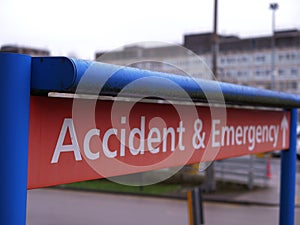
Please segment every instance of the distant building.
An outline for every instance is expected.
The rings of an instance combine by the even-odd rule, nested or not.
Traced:
[[[249,38],[242,39],[236,36],[224,36],[220,35],[219,38],[218,72],[217,76],[218,80],[246,85],[248,85],[270,89],[271,87],[271,58],[272,54],[271,43],[272,36]],[[296,93],[300,93],[300,30],[286,30],[275,32],[275,89],[281,91]],[[207,33],[205,34],[193,34],[184,36],[184,46],[199,55],[204,57],[206,62],[211,66],[211,33]]]
[[[181,75],[186,75],[201,78],[211,79],[212,75],[209,69],[206,64],[201,63],[200,57],[183,47],[179,45],[169,45],[167,46],[154,47],[132,46],[127,46],[123,49],[118,51],[114,51],[105,53],[100,52],[96,53],[96,60],[99,61],[114,64],[133,67],[155,71],[163,72]]]
[[[271,58],[272,54],[271,43],[272,36],[245,38],[240,38],[237,36],[219,35],[219,43],[218,66],[217,79],[222,81],[271,89]],[[96,54],[96,58],[101,61],[114,64],[125,65],[131,64],[135,67],[152,70],[199,77],[212,78],[204,66],[199,64],[199,60],[179,47],[175,46],[152,47],[150,48],[139,46],[130,46],[118,51],[107,53],[100,52]],[[300,94],[300,30],[275,31],[275,90],[283,91]],[[212,53],[211,49],[212,43],[212,33],[202,33],[185,35],[183,46],[200,56],[210,69],[212,65]],[[180,65],[180,69],[175,67]]]
[[[35,48],[24,47],[13,45],[3,45],[0,50],[0,52],[7,52],[14,53],[25,54],[33,56],[49,56],[50,54],[51,53],[47,50]]]

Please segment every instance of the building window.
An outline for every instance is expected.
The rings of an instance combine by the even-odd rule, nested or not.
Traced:
[[[232,57],[230,58],[228,58],[226,59],[228,64],[235,63],[236,59]]]
[[[279,87],[281,91],[285,89],[285,84],[281,82],[279,83]]]
[[[284,70],[283,69],[279,69],[278,72],[278,73],[280,76],[284,75]]]
[[[298,75],[298,69],[294,68],[292,68],[291,71],[291,75]]]
[[[256,56],[256,61],[259,62],[265,62],[265,56],[263,55],[259,55],[261,56]]]
[[[239,63],[243,63],[247,62],[247,57],[245,56],[241,56],[237,58],[237,60]]]
[[[291,88],[296,90],[298,87],[298,86],[297,82],[292,82],[291,84]]]
[[[226,71],[226,75],[229,79],[231,76],[231,72],[230,71]]]
[[[292,53],[290,54],[291,60],[295,60],[296,58],[296,54],[294,53]]]
[[[285,53],[278,54],[280,55],[278,57],[279,61],[292,61],[297,60],[297,54],[293,52],[287,52]]]
[[[245,56],[244,55],[241,59],[242,62],[247,62],[247,57]]]
[[[282,54],[279,55],[279,60],[282,61],[284,60],[284,55]]]
[[[246,71],[238,71],[237,74],[237,76],[242,77],[244,77],[248,75],[248,72]]]

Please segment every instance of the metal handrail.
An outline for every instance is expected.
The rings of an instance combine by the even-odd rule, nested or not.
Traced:
[[[39,94],[54,91],[60,92],[75,93],[81,78],[87,74],[91,78],[85,79],[86,94],[94,94],[88,92],[91,90],[98,90],[97,82],[95,80],[104,79],[105,83],[101,88],[100,95],[113,96],[117,96],[124,87],[132,82],[145,78],[154,82],[138,82],[131,91],[122,97],[138,97],[146,95],[150,98],[158,98],[185,101],[187,100],[187,95],[182,95],[182,91],[178,91],[174,89],[170,89],[169,83],[171,82],[189,95],[191,101],[199,102],[249,106],[276,107],[285,108],[300,108],[300,95],[291,94],[263,89],[240,85],[195,78],[190,77],[138,69],[97,62],[67,58],[68,57],[32,57],[32,73],[31,90],[33,94]]]

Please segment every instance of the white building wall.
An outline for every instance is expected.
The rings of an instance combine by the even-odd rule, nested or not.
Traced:
[[[271,79],[271,55],[272,53],[270,49],[263,49],[259,51],[247,51],[219,53],[218,58],[218,75],[217,79],[221,81],[253,86],[270,89]],[[146,51],[146,48],[138,47],[138,54],[134,53],[134,49],[125,49],[123,52],[109,53],[110,55],[105,62],[122,65],[127,65],[133,62],[141,62],[133,65],[133,66],[138,68],[190,76],[199,78],[212,79],[210,72],[207,68],[211,68],[212,63],[212,58],[210,53],[200,55],[201,61],[198,57],[192,56],[188,56],[179,52],[175,55],[165,54],[168,56],[158,55],[153,58],[144,57],[143,51]],[[275,89],[279,91],[283,91],[300,94],[300,45],[299,48],[286,48],[276,49],[275,54]]]

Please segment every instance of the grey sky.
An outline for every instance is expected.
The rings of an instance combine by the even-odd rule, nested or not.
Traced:
[[[213,17],[213,0],[153,0],[149,1],[143,0],[83,0],[0,0],[0,45],[7,44],[14,44],[37,47],[47,48],[54,54],[60,54],[67,55],[75,52],[79,57],[93,59],[94,51],[110,50],[133,42],[146,41],[164,41],[174,43],[181,43],[183,34],[199,32],[207,32],[212,31]],[[274,1],[264,0],[219,0],[219,33],[239,35],[243,37],[252,36],[271,35],[271,10],[269,10],[269,3]],[[276,14],[276,29],[300,28],[300,0],[277,0],[279,8]]]

